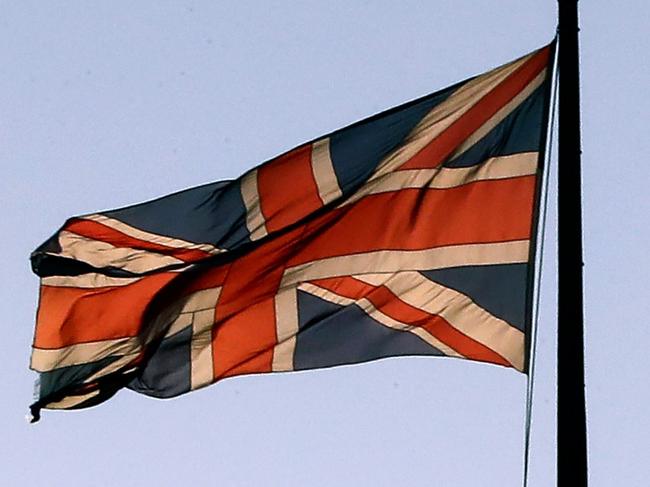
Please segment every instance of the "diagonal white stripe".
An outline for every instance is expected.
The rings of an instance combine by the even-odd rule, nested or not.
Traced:
[[[184,262],[176,258],[148,251],[135,249],[127,247],[117,247],[110,244],[78,235],[64,230],[59,233],[58,238],[61,250],[58,255],[90,264],[94,267],[101,268],[110,266],[136,273],[141,273],[173,265],[184,264]]]
[[[97,361],[111,355],[122,355],[131,353],[140,346],[140,340],[137,338],[129,337],[102,341],[78,344],[57,349],[48,349],[34,348],[32,354],[30,367],[34,370],[40,372],[44,372],[58,368],[83,364]]]
[[[88,273],[75,276],[49,276],[41,278],[41,285],[53,287],[94,288],[110,287],[125,286],[136,282],[143,278],[138,277],[134,278],[121,278],[111,277],[98,273]]]
[[[250,236],[250,240],[258,240],[264,237],[268,234],[266,227],[266,222],[261,210],[261,206],[258,188],[257,169],[253,169],[242,177],[240,187],[243,200],[247,211],[246,218],[246,223]]]
[[[462,143],[450,157],[450,161],[456,159],[484,137],[529,97],[538,87],[542,85],[546,78],[547,73],[547,69],[545,69],[509,102],[505,105],[484,124]]]
[[[217,254],[225,250],[219,249],[208,243],[196,243],[148,232],[129,225],[119,220],[99,214],[91,214],[79,218],[97,222],[120,232],[131,237],[173,248],[197,250],[212,254]]]
[[[330,155],[330,139],[326,138],[313,143],[311,159],[312,170],[321,201],[325,205],[340,197],[342,194]]]
[[[99,388],[88,393],[82,395],[78,395],[68,396],[58,401],[51,402],[44,406],[48,409],[65,409],[70,408],[76,406],[89,399],[99,394]]]
[[[375,179],[398,168],[409,160],[443,132],[464,114],[536,53],[532,53],[517,60],[470,80],[453,93],[450,97],[432,109],[416,126],[401,145],[381,161],[370,180]]]
[[[368,299],[364,298],[358,300],[354,300],[338,294],[330,290],[318,286],[311,283],[303,283],[298,288],[332,303],[345,306],[355,304],[360,308],[374,320],[389,328],[399,331],[412,333],[420,338],[447,356],[463,358],[463,356],[447,345],[439,340],[424,329],[420,327],[408,324],[397,320],[385,314],[374,306]]]
[[[522,371],[524,366],[525,337],[523,332],[501,319],[496,317],[475,303],[466,295],[429,280],[418,272],[401,272],[393,274],[376,274],[353,277],[376,286],[381,285],[387,288],[401,300],[410,305],[432,314],[440,316],[446,320],[449,324],[467,336],[491,349],[503,357],[518,370]]]

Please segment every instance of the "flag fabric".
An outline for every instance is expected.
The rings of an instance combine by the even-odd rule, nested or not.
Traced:
[[[455,357],[496,364],[526,372],[530,329],[534,243],[550,86],[551,45],[498,68],[304,144],[253,169],[236,180],[216,182],[129,207],[70,218],[57,233],[32,253],[32,267],[42,280],[30,368],[39,373],[38,397],[31,410],[36,421],[42,409],[75,409],[101,403],[123,387],[154,397],[173,397],[236,375],[301,370],[364,362],[388,357],[421,355]]]

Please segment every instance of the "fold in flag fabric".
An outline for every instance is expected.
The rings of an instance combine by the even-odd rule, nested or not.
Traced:
[[[421,355],[463,358],[527,371],[536,221],[550,91],[552,46],[548,46],[498,68],[304,144],[253,169],[237,179],[204,185],[134,206],[71,218],[30,257],[42,284],[30,367],[39,373],[37,400],[30,409],[36,421],[42,409],[76,409],[101,403],[123,387],[154,397],[173,397],[236,375],[311,369],[364,362],[388,357]]]

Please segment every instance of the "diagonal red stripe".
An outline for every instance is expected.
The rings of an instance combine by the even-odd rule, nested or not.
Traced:
[[[72,232],[78,235],[111,244],[116,247],[127,248],[131,248],[139,250],[146,250],[165,255],[174,257],[185,262],[194,262],[211,256],[210,253],[196,249],[187,249],[171,247],[157,243],[132,237],[110,227],[95,221],[82,219],[74,219],[64,227],[64,230]]]
[[[466,357],[475,360],[489,362],[506,366],[512,366],[507,360],[488,347],[478,342],[459,331],[443,318],[407,304],[385,286],[374,286],[351,277],[341,277],[312,281],[310,283],[329,290],[334,293],[352,299],[357,300],[364,298],[368,300],[381,312],[398,321],[414,326],[422,328],[439,340]]]
[[[408,161],[398,169],[410,169],[433,168],[444,162],[462,142],[470,136],[519,93],[547,67],[549,62],[550,48],[546,47],[541,50],[493,89],[463,115]]]

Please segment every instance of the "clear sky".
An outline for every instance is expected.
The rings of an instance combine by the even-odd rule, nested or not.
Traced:
[[[3,333],[0,409],[0,485],[94,486],[191,485],[252,486],[520,486],[523,460],[525,376],[499,367],[438,358],[392,359],[365,365],[310,372],[236,378],[173,400],[161,401],[124,391],[102,406],[78,412],[45,412],[42,422],[32,427],[24,421],[35,375],[27,369],[39,283],[29,270],[28,255],[69,216],[126,205],[213,180],[236,177],[245,170],[296,145],[370,115],[487,70],[549,42],[555,33],[556,16],[554,0],[326,1],[168,1],[54,2],[0,1],[0,194],[5,283],[2,287]],[[650,106],[647,58],[650,3],[640,0],[621,2],[594,0],[582,2],[582,50],[588,409],[590,436],[591,486],[648,486],[648,369],[648,270],[648,169]],[[555,205],[551,205],[546,247],[533,425],[532,486],[551,486],[555,475],[555,320]]]

